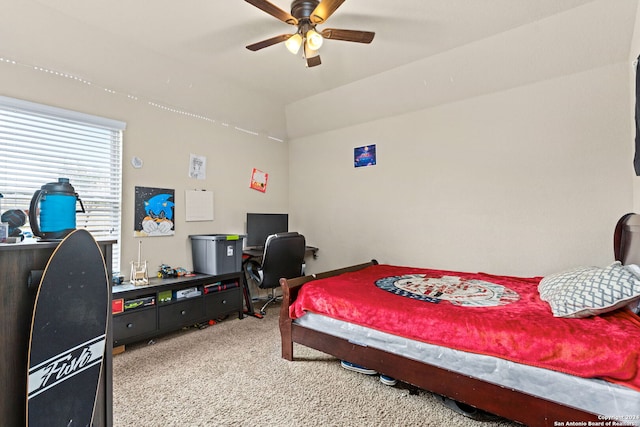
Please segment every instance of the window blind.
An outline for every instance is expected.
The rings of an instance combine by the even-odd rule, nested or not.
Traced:
[[[4,197],[0,199],[0,210],[17,209],[28,210],[33,193],[46,183],[57,182],[58,178],[68,178],[82,201],[86,212],[76,214],[76,227],[88,229],[96,238],[120,239],[121,224],[122,150],[122,134],[127,124],[118,121],[15,99],[0,96],[0,192]],[[113,249],[113,271],[119,271],[120,252],[117,243]]]

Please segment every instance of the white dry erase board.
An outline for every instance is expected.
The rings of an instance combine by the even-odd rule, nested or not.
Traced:
[[[212,191],[202,190],[186,190],[185,195],[185,221],[210,221],[214,220],[214,195]]]

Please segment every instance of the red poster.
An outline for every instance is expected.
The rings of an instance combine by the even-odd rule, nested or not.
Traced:
[[[263,172],[255,168],[253,168],[251,179],[250,188],[263,192],[266,192],[267,183],[268,177],[268,173]]]

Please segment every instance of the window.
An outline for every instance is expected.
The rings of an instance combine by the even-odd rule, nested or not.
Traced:
[[[0,199],[0,211],[4,212],[9,209],[28,210],[33,193],[46,183],[57,182],[59,178],[68,178],[81,200],[86,212],[76,214],[76,228],[86,228],[97,239],[120,239],[121,193],[122,169],[121,165],[122,133],[125,128],[125,123],[81,113],[0,96],[0,192],[4,197]],[[119,245],[113,245],[113,271],[119,271]],[[30,231],[27,225],[24,231]]]

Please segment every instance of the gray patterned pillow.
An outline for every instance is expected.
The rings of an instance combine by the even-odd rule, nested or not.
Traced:
[[[616,262],[606,268],[592,267],[582,267],[544,277],[538,285],[538,289],[541,299],[549,303],[554,316],[569,318],[581,318],[605,313],[619,308],[640,297],[640,271],[637,266],[623,266],[620,262]]]

